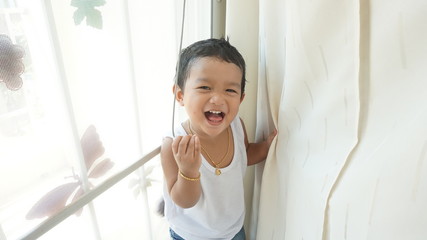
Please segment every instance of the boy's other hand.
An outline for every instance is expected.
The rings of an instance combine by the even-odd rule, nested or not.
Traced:
[[[278,133],[277,129],[276,129],[272,131],[266,140],[266,141],[268,145],[269,146],[270,146],[273,140],[277,134]]]

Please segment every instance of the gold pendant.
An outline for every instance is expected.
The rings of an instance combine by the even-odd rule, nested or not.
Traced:
[[[216,167],[215,173],[218,177],[221,173],[221,170],[217,168]]]

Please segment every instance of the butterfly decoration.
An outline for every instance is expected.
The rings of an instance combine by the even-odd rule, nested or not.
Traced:
[[[102,29],[103,25],[102,16],[101,12],[97,9],[95,8],[102,6],[106,4],[106,1],[102,0],[72,0],[70,5],[77,8],[74,13],[73,16],[75,25],[77,25],[81,24],[84,19],[86,18],[86,24],[93,27],[98,29]]]
[[[26,215],[26,219],[30,220],[38,218],[50,217],[60,211],[67,205],[75,201],[84,194],[81,177],[73,172],[73,181],[63,184],[53,189],[47,193],[35,203]],[[86,168],[88,170],[87,175],[89,179],[89,188],[93,187],[91,180],[102,176],[114,166],[114,163],[108,158],[99,161],[98,159],[104,154],[105,150],[100,139],[95,127],[91,124],[85,131],[80,141],[84,157]],[[78,217],[81,215],[83,208],[75,213]]]
[[[10,37],[4,34],[0,34],[0,82],[4,82],[6,86],[10,90],[16,90],[20,89],[23,84],[22,78],[19,76],[24,72],[25,68],[24,63],[23,65],[22,59],[25,53],[24,48],[20,46],[13,43]]]
[[[156,168],[156,166],[152,165],[154,166],[149,166],[143,169],[143,175],[142,177],[136,170],[134,176],[130,178],[128,185],[128,188],[132,190],[133,195],[135,199],[142,193],[142,189],[152,186],[153,181],[154,182],[161,182],[160,180],[156,178],[151,176],[153,172],[154,168]]]
[[[150,187],[154,183],[162,183],[162,179],[160,179],[154,174],[154,170],[159,167],[161,167],[160,164],[145,166],[142,171],[142,174],[141,172],[135,171],[134,175],[130,178],[128,185],[128,188],[132,191],[133,195],[133,196],[136,200],[140,194],[141,196],[143,189]],[[158,204],[156,211],[160,216],[164,216],[164,204],[163,197],[161,197]]]

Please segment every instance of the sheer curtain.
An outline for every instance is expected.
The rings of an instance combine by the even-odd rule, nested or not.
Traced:
[[[427,163],[427,117],[426,96],[427,30],[424,25],[427,19],[427,6],[423,0],[400,1],[396,0],[388,1],[375,0],[345,1],[330,0],[310,1],[279,0],[271,1],[260,0],[251,4],[241,1],[228,6],[243,12],[248,8],[258,7],[258,18],[247,19],[251,25],[258,25],[259,33],[257,50],[259,54],[258,69],[258,102],[256,124],[256,137],[260,137],[275,125],[280,132],[264,165],[256,167],[249,239],[425,239],[427,235]],[[238,35],[246,33],[235,27],[230,34]]]
[[[7,35],[13,44],[20,46],[26,51],[22,61],[26,70],[20,75],[24,85],[18,90],[10,90],[2,80],[0,90],[0,240],[17,239],[49,216],[61,209],[86,191],[140,158],[144,154],[160,145],[162,135],[171,128],[173,95],[172,90],[176,58],[178,51],[183,1],[59,1],[9,0],[0,2],[0,34]],[[156,215],[157,202],[161,196],[162,175],[158,159],[153,159],[142,170],[133,174],[99,197],[94,202],[47,233],[40,239],[164,239],[168,233],[164,219]],[[187,1],[185,29],[183,46],[210,36],[210,2]]]

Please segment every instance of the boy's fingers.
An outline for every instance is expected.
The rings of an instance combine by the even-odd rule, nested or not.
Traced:
[[[191,140],[191,150],[190,148],[188,152],[191,153],[194,158],[197,158],[200,154],[200,145],[199,138],[195,135],[194,135]]]
[[[183,136],[180,141],[178,145],[178,153],[182,155],[186,154],[188,151],[189,141],[191,140],[191,136],[189,135],[185,135],[187,136]]]
[[[267,140],[270,144],[271,143],[277,134],[278,133],[277,129],[276,129],[272,131],[269,136]]]
[[[190,134],[188,142],[187,147],[186,153],[191,156],[193,157],[194,151],[194,136],[191,136]]]
[[[271,138],[274,138],[277,134],[277,130],[273,130],[270,135]]]
[[[201,147],[199,138],[196,136],[194,136],[194,151],[195,157],[199,156],[201,153]]]

